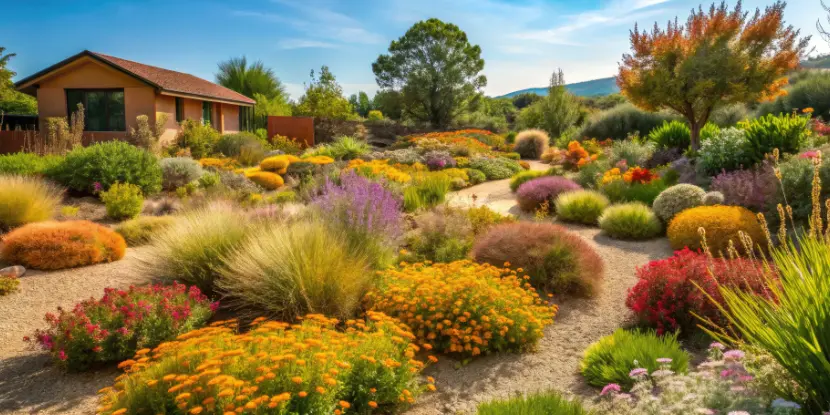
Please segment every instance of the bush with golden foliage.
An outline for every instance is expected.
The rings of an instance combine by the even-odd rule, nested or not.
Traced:
[[[366,294],[365,301],[369,309],[386,313],[410,326],[418,339],[427,350],[434,348],[441,352],[469,356],[504,351],[519,351],[533,347],[543,335],[544,327],[552,323],[557,310],[557,306],[547,304],[530,285],[516,271],[463,260],[445,264],[405,264],[399,269],[391,269],[380,273],[377,287]]]
[[[258,185],[267,190],[276,190],[285,185],[283,178],[278,174],[270,172],[264,171],[255,171],[250,173],[246,173],[247,178]]]
[[[134,358],[119,364],[127,373],[119,377],[113,387],[104,388],[98,413],[104,415],[119,415],[127,413],[172,413],[192,414],[253,413],[271,414],[376,413],[394,413],[403,405],[411,404],[424,389],[436,389],[431,383],[424,387],[419,380],[419,373],[425,364],[414,357],[419,348],[413,343],[414,337],[407,327],[380,313],[369,312],[366,320],[347,320],[338,331],[339,321],[319,315],[307,315],[299,325],[257,319],[247,333],[238,333],[234,322],[218,322],[209,327],[187,333],[152,350],[140,349]]]
[[[520,154],[522,158],[531,159],[538,159],[548,150],[550,139],[549,135],[545,131],[537,129],[529,129],[521,131],[516,137],[513,151]]]
[[[0,253],[0,258],[9,263],[20,264],[26,267],[43,270],[54,270],[84,266],[99,263],[117,261],[125,255],[126,243],[119,234],[107,227],[88,221],[72,221],[58,222],[50,221],[26,225],[5,235]]]
[[[293,155],[279,155],[275,156],[269,157],[260,162],[259,166],[261,170],[281,174],[285,174],[289,165],[296,162],[300,161],[300,159]]]
[[[753,248],[759,246],[766,247],[768,243],[764,230],[753,212],[743,207],[718,205],[716,206],[701,206],[683,211],[674,217],[667,230],[667,235],[673,249],[681,249],[685,247],[695,250],[703,248],[702,239],[700,228],[704,230],[706,244],[713,255],[727,255],[730,239],[738,251],[742,253],[746,252],[743,242],[739,236],[739,231],[751,238]]]
[[[40,178],[14,175],[0,175],[0,230],[9,229],[31,223],[52,219],[54,214],[62,199],[62,190]]]

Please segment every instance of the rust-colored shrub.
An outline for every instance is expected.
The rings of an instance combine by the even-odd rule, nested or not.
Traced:
[[[517,222],[495,226],[477,240],[473,248],[472,256],[476,261],[489,263],[496,266],[507,266],[521,269],[530,276],[530,283],[537,289],[560,294],[571,294],[579,296],[591,296],[599,289],[604,267],[601,259],[594,249],[582,238],[560,226],[548,223]]]
[[[27,225],[11,232],[4,237],[0,256],[4,261],[42,270],[54,270],[84,266],[104,262],[110,262],[121,259],[125,255],[126,243],[119,234],[107,227],[88,221],[71,221],[59,222],[49,221]]]

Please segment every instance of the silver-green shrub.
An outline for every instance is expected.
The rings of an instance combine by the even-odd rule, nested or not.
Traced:
[[[661,192],[654,201],[652,206],[655,213],[663,222],[667,223],[676,215],[684,210],[703,205],[706,193],[704,189],[691,184],[679,184],[668,188]]]

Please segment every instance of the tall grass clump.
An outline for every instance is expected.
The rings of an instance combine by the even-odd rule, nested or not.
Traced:
[[[604,337],[587,348],[581,363],[581,373],[589,384],[598,387],[602,387],[614,383],[627,390],[633,386],[638,376],[660,369],[665,365],[675,373],[686,373],[688,369],[689,355],[681,347],[677,340],[676,335],[667,335],[659,336],[652,332],[640,332],[618,329],[612,334]]]
[[[0,175],[0,230],[6,230],[27,224],[51,219],[62,200],[63,193],[61,189],[39,178],[13,175]]]
[[[266,311],[270,315],[290,321],[307,313],[316,313],[339,318],[350,318],[354,316],[360,300],[370,286],[373,276],[368,268],[366,255],[356,255],[349,247],[346,236],[339,232],[335,232],[320,222],[301,221],[289,225],[281,224],[270,225],[257,231],[246,241],[225,255],[224,266],[217,284],[219,291],[231,299],[231,303],[243,308]]]
[[[310,149],[305,152],[304,156],[326,156],[338,160],[352,160],[369,153],[372,147],[365,141],[352,136],[340,136],[335,138],[333,142],[327,144],[323,144]]]
[[[115,231],[121,235],[125,240],[128,246],[132,247],[144,245],[151,241],[154,236],[162,232],[176,221],[176,218],[172,216],[141,216],[137,218],[122,222],[115,227]]]
[[[578,190],[562,193],[557,197],[554,204],[557,217],[565,221],[579,223],[589,225],[596,225],[601,214],[610,203],[607,197],[600,192],[589,190]]]
[[[248,222],[241,214],[233,211],[230,206],[216,204],[188,212],[180,217],[175,223],[154,237],[149,249],[140,259],[140,267],[149,274],[171,280],[178,280],[189,285],[195,285],[205,293],[213,293],[215,279],[224,264],[224,256],[233,250],[248,236],[250,229]]]
[[[520,132],[515,138],[515,142],[513,150],[524,158],[529,159],[538,159],[548,149],[550,138],[545,131],[537,129],[529,129]]]
[[[653,142],[658,148],[677,148],[684,149],[688,148],[691,142],[691,132],[686,122],[675,120],[665,122],[661,126],[649,132],[648,137],[649,141]]]
[[[423,179],[410,186],[405,189],[403,199],[403,205],[406,212],[413,212],[420,209],[434,207],[444,202],[446,195],[451,189],[451,180],[447,175],[438,173],[428,175]]]
[[[599,227],[612,238],[631,240],[640,240],[652,238],[657,236],[662,232],[663,227],[659,219],[651,209],[645,204],[638,202],[632,202],[623,204],[613,205],[604,210],[602,214],[598,219]]]
[[[480,404],[477,409],[477,415],[588,415],[593,413],[584,408],[581,402],[577,400],[569,400],[565,398],[559,393],[554,391],[526,395],[503,400],[495,400]]]

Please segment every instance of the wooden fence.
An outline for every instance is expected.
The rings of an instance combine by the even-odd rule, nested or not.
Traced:
[[[0,133],[0,154],[6,154],[19,152],[23,149],[24,145],[26,132],[19,130],[2,130]]]

